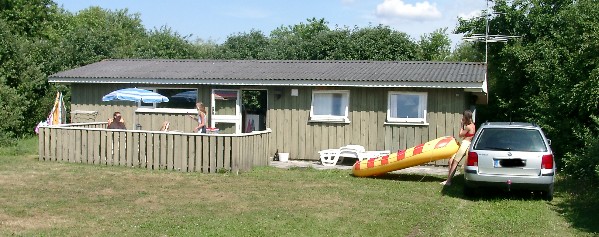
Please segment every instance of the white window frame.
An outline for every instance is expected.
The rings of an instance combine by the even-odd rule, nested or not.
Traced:
[[[427,117],[427,100],[428,92],[419,92],[397,91],[390,91],[388,94],[387,118],[388,123],[412,124],[423,125],[427,124],[426,115]],[[395,105],[394,101],[391,99],[393,95],[415,95],[419,96],[419,110],[422,114],[422,118],[403,118],[391,117],[391,111],[392,105]]]
[[[348,112],[350,94],[350,90],[312,90],[312,100],[310,108],[310,122],[324,122],[349,123]],[[340,116],[326,115],[314,115],[314,110],[315,94],[342,94],[342,104],[344,115]]]

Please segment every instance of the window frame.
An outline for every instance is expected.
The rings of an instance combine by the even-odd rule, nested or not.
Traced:
[[[428,92],[400,91],[389,91],[387,101],[388,101],[387,106],[387,123],[403,124],[407,124],[426,125],[427,123],[428,101]],[[391,117],[392,97],[394,95],[415,95],[419,96],[419,103],[418,105],[419,109],[419,113],[422,112],[422,118],[403,118]]]
[[[350,90],[312,90],[312,98],[310,108],[310,122],[321,122],[342,123],[348,123],[350,122],[348,117],[349,113]],[[342,107],[344,115],[340,116],[328,115],[314,115],[314,106],[315,98],[316,94],[342,94]]]

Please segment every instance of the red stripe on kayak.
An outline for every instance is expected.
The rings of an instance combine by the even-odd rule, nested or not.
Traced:
[[[369,168],[373,168],[374,167],[374,163],[375,159],[369,159],[367,163],[367,167]]]
[[[389,156],[387,155],[386,155],[382,157],[381,160],[381,165],[385,165],[389,163],[388,158],[389,160]]]
[[[354,169],[356,170],[360,170],[360,163],[358,160],[354,165]]]
[[[435,148],[440,148],[444,147],[450,142],[454,139],[453,137],[449,136],[439,141],[435,146]]]
[[[405,154],[406,150],[401,150],[399,151],[398,151],[397,155],[397,159],[398,161],[403,159],[405,158]]]
[[[414,148],[413,155],[416,155],[422,153],[423,148],[424,144],[421,144],[419,145]]]

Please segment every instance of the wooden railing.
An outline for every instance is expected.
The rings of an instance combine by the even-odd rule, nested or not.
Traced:
[[[39,161],[56,161],[145,168],[152,170],[164,169],[188,172],[199,172],[206,173],[247,171],[256,166],[268,166],[271,130],[240,134],[204,134],[131,130],[119,130],[105,129],[106,123],[71,124],[66,125],[39,127]]]

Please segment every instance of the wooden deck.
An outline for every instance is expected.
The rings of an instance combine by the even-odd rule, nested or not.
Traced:
[[[198,172],[207,173],[249,171],[255,166],[267,166],[269,161],[269,150],[271,139],[271,130],[239,134],[205,134],[135,130],[119,130],[105,129],[107,122],[69,124],[65,125],[40,127],[39,132],[39,161],[53,161],[83,163],[99,165],[105,165],[135,167],[153,170],[163,169],[185,172]]]

